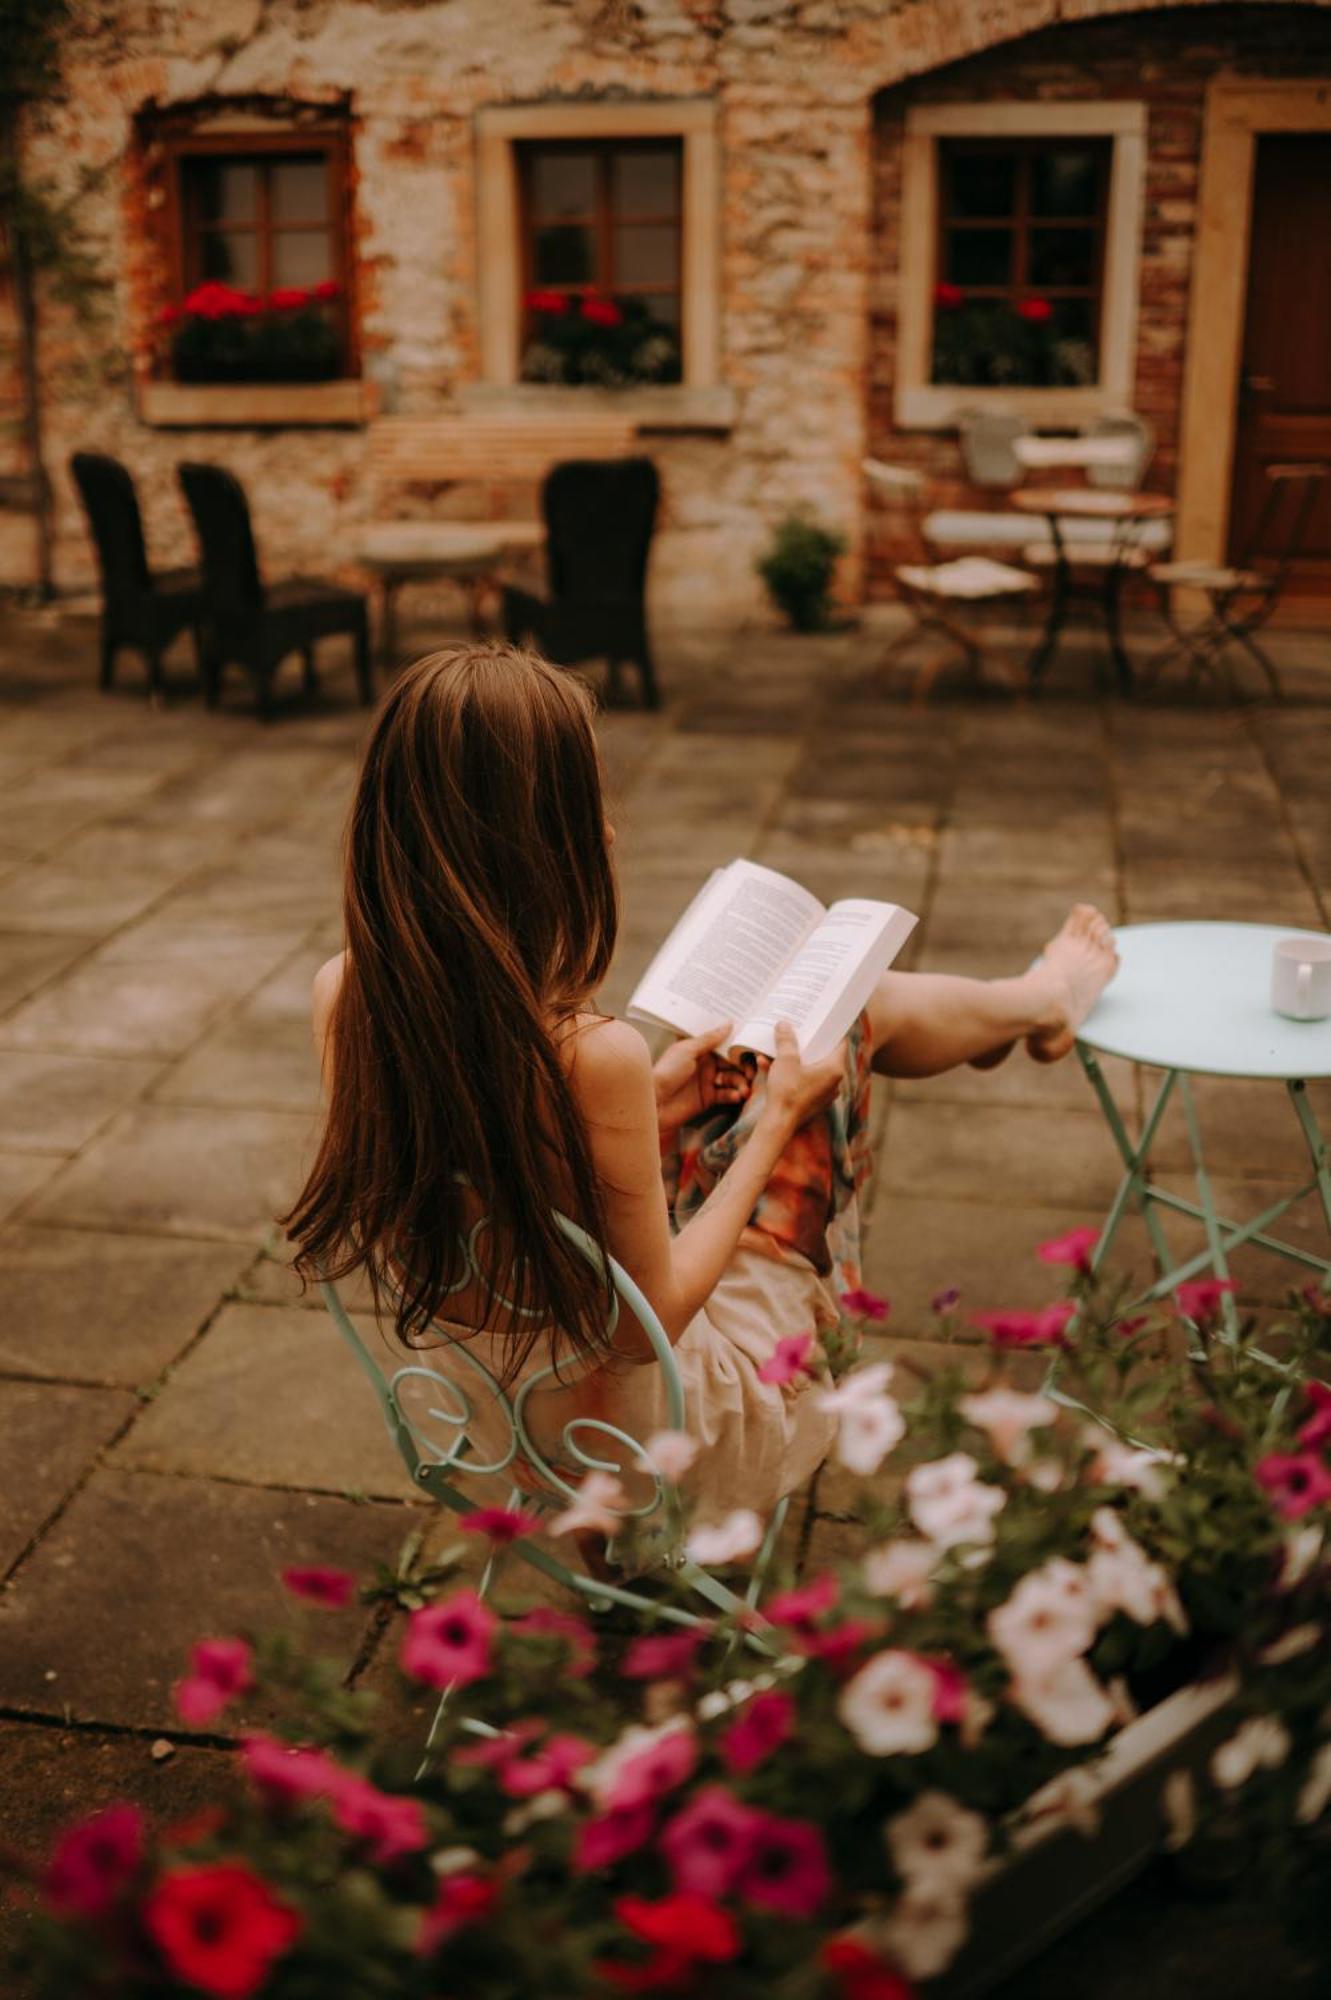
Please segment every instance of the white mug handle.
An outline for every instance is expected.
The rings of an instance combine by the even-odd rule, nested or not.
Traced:
[[[1310,1013],[1312,998],[1313,965],[1307,961],[1303,961],[1298,964],[1295,994],[1295,1011],[1300,1018],[1308,1018]]]

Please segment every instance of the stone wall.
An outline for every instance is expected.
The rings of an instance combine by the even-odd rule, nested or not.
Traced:
[[[894,418],[901,144],[906,112],[911,104],[1021,100],[1131,99],[1147,104],[1147,162],[1133,407],[1153,424],[1158,445],[1146,484],[1168,494],[1176,487],[1191,262],[1197,209],[1206,87],[1217,74],[1271,78],[1331,75],[1331,19],[1298,8],[1244,5],[1116,19],[1047,30],[880,94],[874,109],[874,235],[869,402],[870,452],[924,471],[939,505],[993,503],[967,488],[953,432],[897,431]],[[869,595],[889,595],[892,564],[904,554],[901,523],[884,512],[870,512],[866,536],[866,579]]]
[[[359,334],[366,364],[395,378],[402,409],[439,408],[479,374],[474,114],[482,105],[584,96],[712,97],[720,108],[722,155],[723,378],[736,394],[732,432],[653,436],[666,502],[652,583],[658,612],[678,618],[739,619],[761,608],[751,563],[779,516],[800,501],[851,534],[841,587],[853,599],[863,587],[863,494],[858,460],[890,404],[893,131],[903,97],[885,98],[875,127],[874,93],[1002,42],[994,53],[918,87],[942,90],[1023,89],[1028,58],[1041,89],[1081,88],[1077,64],[1057,51],[1099,31],[1124,63],[1134,47],[1199,49],[1181,82],[1155,79],[1153,285],[1183,283],[1177,206],[1191,200],[1201,83],[1230,46],[1202,9],[1195,28],[1161,14],[1038,35],[1049,23],[1122,12],[1120,0],[502,0],[78,0],[61,95],[30,116],[26,143],[32,169],[71,193],[85,167],[98,173],[78,209],[111,285],[106,323],[91,339],[48,296],[42,308],[48,449],[58,488],[57,579],[66,588],[91,579],[91,555],[64,466],[75,447],[107,449],[128,461],[140,482],[154,560],[188,560],[191,542],[173,474],[180,458],[205,457],[231,466],[247,485],[270,570],[347,567],[358,524],[371,513],[363,430],[160,430],[139,420],[136,395],[151,366],[152,321],[162,277],[152,246],[156,193],[139,138],[144,110],[213,99],[288,98],[312,105],[347,102],[354,122]],[[1147,341],[1156,375],[1143,383],[1158,406],[1169,403],[1175,303],[1163,297]],[[0,509],[0,583],[30,575],[30,524]],[[1328,40],[1311,8],[1258,0],[1249,15],[1296,20],[1298,33]],[[877,290],[870,371],[870,270]],[[918,439],[912,448],[934,464],[937,443]]]

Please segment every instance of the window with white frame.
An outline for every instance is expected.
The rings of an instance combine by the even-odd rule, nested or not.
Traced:
[[[699,99],[627,103],[485,107],[478,115],[479,303],[483,379],[487,385],[714,388],[720,381],[719,172],[714,104]]]
[[[1083,418],[1130,402],[1135,348],[1145,137],[1145,106],[1135,103],[916,105],[907,113],[902,172],[896,418],[903,427],[946,427],[960,409],[1000,401],[1023,408],[1033,422]]]

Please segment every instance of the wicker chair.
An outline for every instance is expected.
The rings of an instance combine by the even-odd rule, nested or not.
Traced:
[[[553,468],[542,487],[542,506],[547,528],[548,601],[511,586],[504,591],[503,616],[506,635],[513,644],[533,639],[543,654],[555,664],[572,665],[594,657],[608,660],[610,699],[619,694],[621,669],[627,661],[638,669],[646,708],[656,709],[660,702],[646,622],[645,589],[647,565],[659,501],[659,479],[652,461],[640,457],[611,461],[571,460]]]
[[[361,594],[313,579],[301,578],[266,587],[261,578],[246,495],[232,474],[214,465],[181,463],[178,476],[197,531],[203,559],[203,670],[207,705],[217,705],[223,671],[230,663],[242,666],[254,679],[260,716],[268,721],[272,714],[271,687],[280,664],[292,652],[302,653],[306,691],[316,690],[314,651],[318,639],[344,633],[352,638],[359,697],[367,707],[372,701],[367,599]]]
[[[122,463],[103,454],[75,453],[69,465],[88,520],[96,552],[102,591],[99,686],[105,691],[112,687],[117,651],[130,646],[145,656],[150,694],[157,699],[163,688],[162,655],[182,630],[192,630],[201,666],[203,654],[199,628],[202,609],[202,578],[197,568],[150,571],[140,509],[133,479]]]

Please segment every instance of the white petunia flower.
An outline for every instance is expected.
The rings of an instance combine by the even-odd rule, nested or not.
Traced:
[[[1282,1563],[1277,1588],[1282,1592],[1289,1592],[1305,1579],[1317,1562],[1322,1552],[1324,1532],[1320,1526],[1306,1524],[1289,1532],[1285,1537]]]
[[[928,1749],[938,1740],[938,1726],[935,1714],[937,1679],[928,1667],[907,1651],[886,1650],[873,1656],[842,1689],[836,1706],[842,1723],[870,1755],[916,1754]]]
[[[968,1453],[960,1452],[914,1467],[906,1477],[905,1488],[912,1518],[922,1533],[941,1547],[990,1542],[994,1536],[993,1516],[1004,1506],[1006,1496],[1000,1488],[977,1480],[978,1463]]]
[[[870,1399],[861,1399],[841,1409],[836,1453],[842,1464],[859,1476],[868,1477],[876,1473],[884,1458],[901,1440],[907,1428],[898,1405],[889,1395]]]
[[[1165,1470],[1180,1461],[1176,1456],[1151,1448],[1130,1446],[1101,1425],[1093,1423],[1085,1426],[1081,1434],[1083,1443],[1095,1453],[1088,1474],[1093,1483],[1139,1491],[1152,1500],[1162,1498],[1166,1489]]]
[[[743,1560],[753,1555],[761,1546],[765,1532],[761,1518],[752,1509],[742,1508],[733,1511],[720,1523],[710,1526],[696,1526],[686,1539],[684,1551],[689,1560],[705,1567],[715,1566]]]
[[[933,1790],[921,1794],[911,1805],[888,1822],[883,1832],[892,1866],[907,1886],[937,1891],[965,1891],[984,1873],[990,1833],[984,1818],[941,1791]]]
[[[627,1495],[621,1481],[613,1475],[602,1471],[592,1471],[587,1474],[569,1505],[549,1522],[550,1533],[558,1535],[582,1531],[614,1535],[622,1525],[621,1513],[627,1502]]]
[[[997,1456],[1007,1465],[1025,1464],[1031,1455],[1030,1431],[1051,1425],[1057,1418],[1057,1406],[1046,1396],[1015,1391],[1001,1386],[962,1397],[956,1407],[968,1422],[986,1433]]]
[[[1322,1628],[1316,1624],[1304,1623],[1285,1632],[1258,1653],[1257,1658],[1260,1664],[1268,1666],[1284,1664],[1313,1650],[1321,1643],[1323,1636]]]
[[[1150,1560],[1143,1549],[1127,1534],[1113,1509],[1100,1508],[1092,1518],[1092,1530],[1098,1543],[1086,1567],[1090,1589],[1103,1619],[1120,1610],[1143,1626],[1163,1620],[1181,1634],[1187,1631],[1187,1621],[1176,1590],[1163,1566]]]
[[[1114,1720],[1114,1709],[1105,1691],[1083,1659],[1072,1658],[1039,1680],[1015,1680],[1011,1690],[1011,1698],[1048,1740],[1062,1747],[1072,1747],[1099,1739]]]
[[[863,1559],[862,1574],[865,1587],[872,1595],[894,1598],[906,1610],[923,1608],[931,1600],[930,1578],[939,1558],[937,1549],[928,1542],[900,1537],[868,1552]]]
[[[700,1449],[698,1442],[685,1431],[663,1430],[649,1437],[644,1448],[649,1462],[662,1478],[671,1483],[677,1483],[694,1464]]]
[[[876,1401],[882,1396],[892,1378],[894,1366],[889,1362],[879,1362],[857,1369],[848,1374],[832,1388],[821,1391],[817,1398],[817,1406],[822,1412],[840,1414],[862,1403]]]
[[[559,1816],[568,1810],[568,1795],[561,1790],[551,1789],[539,1793],[508,1812],[500,1824],[505,1837],[516,1838],[529,1830],[531,1826]]]
[[[1247,1783],[1259,1768],[1275,1769],[1285,1762],[1291,1746],[1290,1734],[1277,1716],[1266,1715],[1249,1717],[1231,1738],[1217,1748],[1211,1759],[1211,1773],[1217,1785],[1226,1790],[1235,1790]]]
[[[456,1845],[435,1851],[429,1858],[429,1865],[436,1875],[444,1877],[483,1866],[482,1859],[478,1851],[471,1847]]]
[[[1006,1601],[988,1614],[988,1633],[1017,1680],[1036,1682],[1086,1652],[1094,1640],[1098,1622],[1096,1605],[1084,1569],[1057,1557],[1021,1578]]]
[[[875,1948],[913,1980],[927,1980],[939,1975],[951,1964],[967,1938],[969,1926],[965,1900],[959,1893],[928,1889],[922,1886],[909,1888],[898,1900],[890,1917],[872,1927],[872,1940]]]
[[[1331,1744],[1324,1744],[1314,1756],[1295,1806],[1295,1818],[1300,1824],[1311,1825],[1321,1817],[1331,1800]]]
[[[1166,1827],[1164,1846],[1168,1852],[1177,1852],[1190,1842],[1196,1830],[1198,1818],[1196,1783],[1192,1773],[1185,1769],[1175,1769],[1165,1779],[1161,1796],[1161,1808]]]
[[[629,1725],[611,1745],[592,1763],[585,1766],[577,1773],[575,1782],[578,1788],[588,1794],[597,1805],[603,1808],[610,1802],[625,1763],[656,1748],[676,1734],[693,1735],[692,1723],[686,1718],[674,1717],[651,1728],[638,1724]]]

